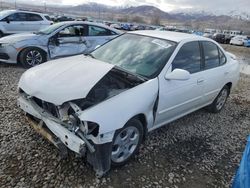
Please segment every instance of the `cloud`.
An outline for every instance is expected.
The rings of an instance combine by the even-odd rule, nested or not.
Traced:
[[[218,12],[228,12],[232,10],[237,11],[237,10],[241,12],[245,11],[246,12],[250,12],[249,8],[250,6],[250,0],[195,0],[100,0],[46,0],[29,0],[29,3],[30,2],[37,3],[41,3],[45,2],[48,4],[55,4],[74,5],[78,5],[84,3],[93,2],[100,3],[113,6],[131,6],[148,5],[152,5],[166,11],[185,9],[189,9],[209,11]],[[28,0],[17,0],[18,3],[18,1],[27,2]]]

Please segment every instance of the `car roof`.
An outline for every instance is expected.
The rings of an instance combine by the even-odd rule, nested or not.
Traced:
[[[63,21],[65,22],[60,22],[63,26],[64,24],[67,25],[81,24],[85,24],[89,25],[98,26],[102,27],[115,32],[119,34],[122,34],[123,32],[118,30],[105,25],[105,24],[98,23],[94,22],[82,21]]]
[[[171,41],[177,42],[181,42],[181,41],[190,39],[197,40],[205,40],[210,41],[210,40],[204,37],[193,34],[182,33],[180,32],[167,31],[151,30],[141,30],[143,31],[139,31],[127,32],[129,33],[141,35],[148,36],[152,37],[159,38]]]
[[[30,13],[42,15],[46,15],[44,13],[31,11],[21,10],[17,10],[19,9],[15,10],[9,9],[10,10],[5,10],[6,13],[13,13],[17,12],[26,13]]]

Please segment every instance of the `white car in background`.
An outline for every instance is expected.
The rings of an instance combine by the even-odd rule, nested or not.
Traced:
[[[140,145],[148,133],[175,120],[201,108],[206,107],[210,111],[216,113],[221,111],[232,89],[236,85],[239,78],[239,63],[235,60],[235,56],[226,52],[219,44],[210,39],[193,35],[166,31],[138,31],[124,34],[114,39],[93,51],[90,56],[77,56],[60,59],[37,66],[26,71],[22,76],[19,83],[20,96],[18,100],[18,105],[26,114],[34,128],[53,143],[60,150],[63,155],[67,155],[68,149],[82,156],[86,155],[88,162],[92,164],[97,174],[101,176],[110,169],[111,165],[118,166],[124,164],[138,152]]]
[[[117,30],[98,23],[78,21],[68,21],[54,24],[41,30],[37,32],[29,33],[16,34],[4,37],[0,39],[0,61],[7,63],[16,63],[20,62],[25,68],[29,68],[35,66],[44,62],[51,59],[55,59],[63,57],[92,52],[98,45],[101,45],[114,38],[123,33]]]
[[[245,41],[248,39],[247,36],[245,36],[239,35],[234,37],[230,40],[230,44],[232,45],[236,45],[243,46]]]
[[[48,15],[35,12],[24,11],[16,10],[5,10],[0,12],[0,37],[11,34],[17,33],[30,32],[34,32],[44,28],[52,24],[54,24],[53,23]]]

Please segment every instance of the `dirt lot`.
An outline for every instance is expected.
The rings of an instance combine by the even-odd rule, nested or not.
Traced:
[[[225,187],[229,187],[239,162],[246,143],[246,138],[250,133],[250,76],[242,75],[238,86],[231,95],[224,110],[219,114],[211,114],[202,109],[149,134],[148,138],[141,148],[140,153],[135,159],[125,166],[120,168],[113,168],[108,175],[101,179],[97,179],[90,165],[87,164],[84,159],[77,158],[73,154],[66,160],[60,160],[56,149],[29,127],[21,112],[16,105],[17,94],[16,90],[19,78],[25,70],[20,67],[0,64],[0,175],[0,187],[110,187],[157,187],[182,188]],[[230,51],[235,53],[242,58],[245,58],[245,62],[250,62],[250,49],[238,47],[224,46]]]

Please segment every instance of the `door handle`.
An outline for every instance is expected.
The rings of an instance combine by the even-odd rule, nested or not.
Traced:
[[[223,74],[228,75],[230,73],[227,71]]]
[[[197,84],[202,84],[204,81],[204,79],[198,79],[197,82]]]

